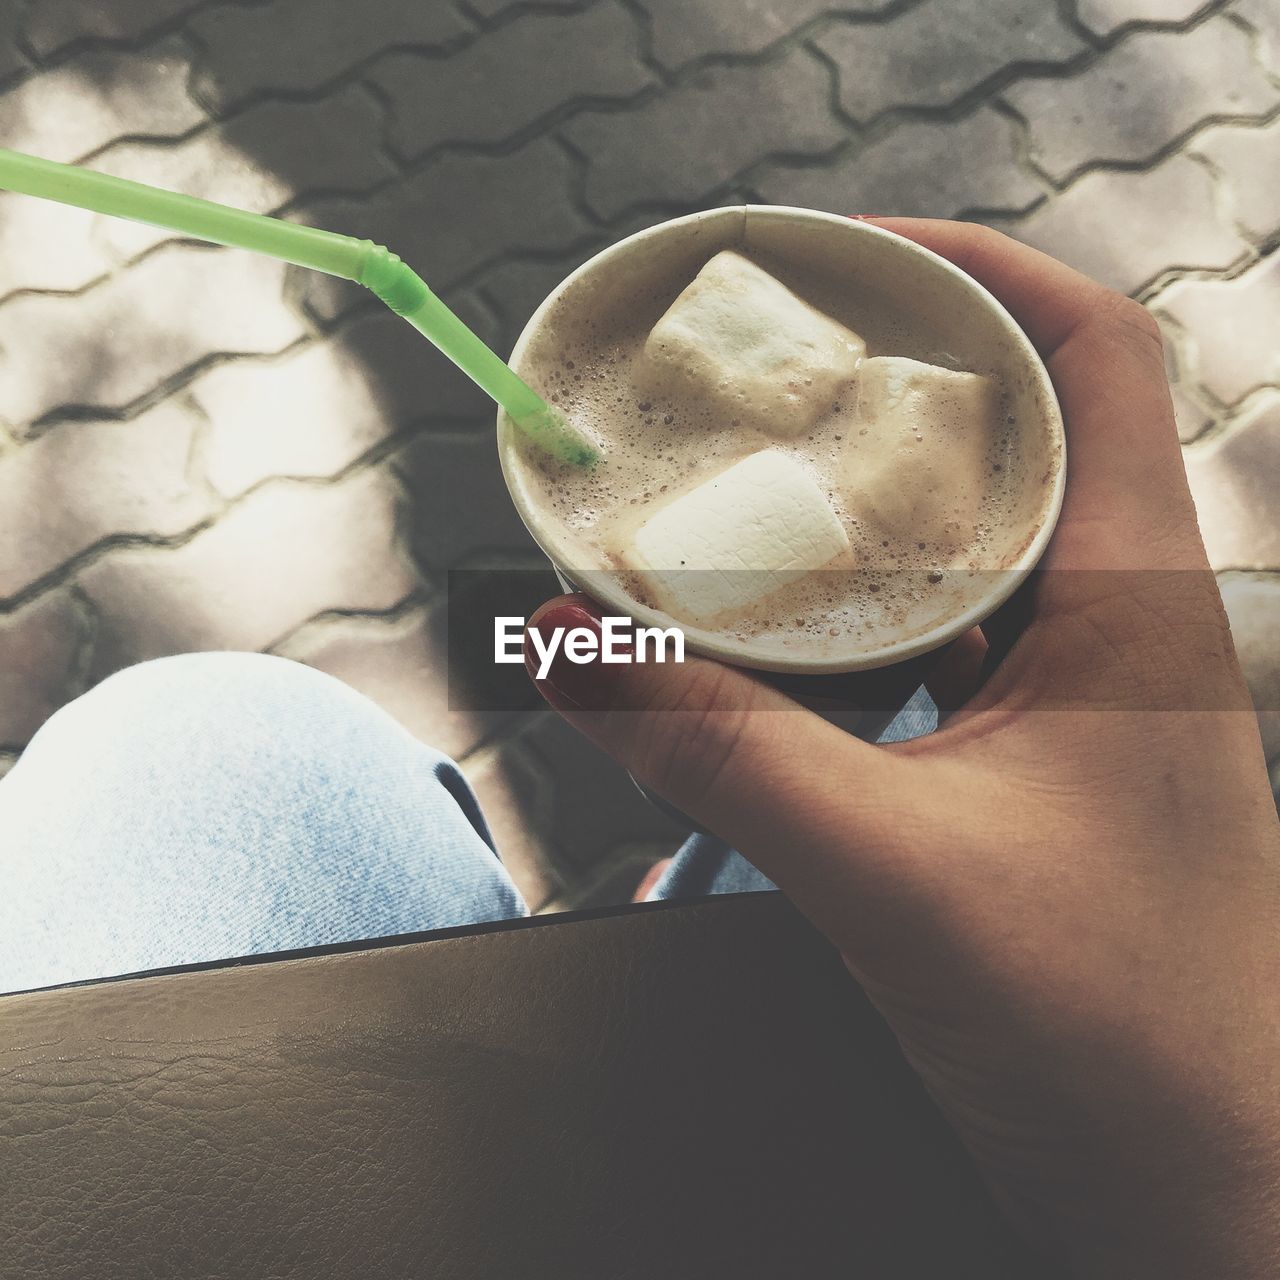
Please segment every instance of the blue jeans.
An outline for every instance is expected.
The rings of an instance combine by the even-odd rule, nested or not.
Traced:
[[[379,707],[335,679],[287,660],[254,654],[214,653],[155,660],[114,675],[50,718],[0,785],[0,992],[151,969],[518,917],[528,910],[501,862],[475,797],[453,761],[415,739]],[[724,842],[696,835],[686,842],[655,889],[654,897],[671,898],[774,887]],[[912,737],[935,726],[937,713],[922,690],[885,737]]]

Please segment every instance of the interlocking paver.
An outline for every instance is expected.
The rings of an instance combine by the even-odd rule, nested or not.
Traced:
[[[1190,391],[1189,384],[1191,380],[1185,369],[1187,361],[1183,336],[1177,329],[1169,324],[1167,318],[1158,312],[1154,312],[1163,340],[1165,365],[1179,438],[1182,443],[1189,443],[1203,433],[1215,419],[1215,413]]]
[[[1125,24],[1136,22],[1180,23],[1189,19],[1206,5],[1207,0],[1076,0],[1076,14],[1080,22],[1099,36],[1108,36]]]
[[[1006,68],[1024,64],[1065,63],[1085,49],[1084,41],[1064,24],[1055,4],[1027,5],[1024,0],[927,0],[891,21],[841,25],[822,34],[815,42],[840,68],[840,101],[845,111],[862,123],[893,107],[945,107]]]
[[[1143,32],[1126,37],[1093,64],[1071,76],[1026,79],[1010,87],[1003,96],[1028,122],[1033,160],[1060,182],[1084,166],[1106,162],[1143,163],[1209,115],[1263,115],[1280,103],[1280,85],[1267,76],[1253,54],[1251,35],[1220,15],[1186,33]]]
[[[573,118],[561,131],[587,157],[586,200],[600,216],[612,219],[636,204],[689,202],[704,198],[751,164],[775,153],[818,155],[835,147],[847,134],[830,109],[831,71],[808,51],[799,48],[768,64],[727,67],[701,72],[691,82],[623,114],[594,112]]]
[[[644,841],[662,845],[672,853],[689,833],[646,801],[624,771],[560,717],[548,717],[539,721],[520,738],[551,781],[554,803],[548,835],[559,864],[581,879],[597,872],[605,855],[626,843]]]
[[[198,9],[204,0],[51,0],[35,0],[29,6],[24,25],[26,38],[36,53],[44,58],[81,39],[135,40],[165,23]],[[16,1],[12,7],[21,10]]]
[[[347,618],[321,621],[304,627],[272,650],[336,676],[388,709],[417,738],[456,759],[471,754],[511,719],[510,712],[467,710],[450,704],[447,666],[448,646],[446,606],[442,603],[418,605],[397,618]]]
[[[418,561],[429,570],[438,571],[513,556],[539,561],[540,553],[514,509],[501,474],[494,435],[461,438],[422,436],[396,455],[395,469],[403,476],[412,498],[408,536]]]
[[[632,234],[649,228],[661,219],[661,214],[641,210],[605,229],[595,228],[594,239],[582,240],[562,255],[512,255],[495,264],[477,277],[473,286],[489,303],[499,322],[492,332],[490,340],[504,355],[510,352],[518,336],[537,308],[553,288],[592,256]]]
[[[396,169],[378,147],[383,119],[371,96],[359,86],[350,86],[320,99],[302,103],[268,102],[249,109],[178,144],[123,143],[102,154],[92,166],[104,172],[256,212],[268,213],[312,191],[361,193],[394,176]],[[166,237],[167,233],[135,223],[103,218],[96,229],[98,238],[122,259],[133,256]]]
[[[0,97],[0,145],[64,162],[74,161],[124,135],[179,136],[201,123],[206,117],[186,91],[189,65],[184,45],[172,40],[155,45],[144,58],[110,50],[92,50],[53,70],[26,79]]]
[[[1224,603],[1229,617],[1237,654],[1241,662],[1259,718],[1264,747],[1268,760],[1280,762],[1280,649],[1275,641],[1280,634],[1280,575],[1225,574],[1220,581]]]
[[[67,591],[47,593],[13,614],[0,615],[0,746],[7,749],[22,748],[37,729],[69,696],[85,624]]]
[[[211,515],[215,505],[208,494],[188,480],[188,461],[199,416],[181,399],[161,402],[132,421],[68,422],[0,456],[0,599],[11,597],[95,543],[113,535],[174,536]]]
[[[395,169],[377,145],[383,123],[370,95],[355,85],[321,100],[304,103],[266,103],[243,112],[226,123],[209,127],[176,144],[156,139],[119,143],[98,154],[89,166],[100,171],[257,212],[270,212],[310,191],[363,191],[393,176]],[[140,223],[93,215],[71,207],[0,193],[0,298],[17,289],[74,290],[85,286],[117,265],[172,235]]]
[[[776,164],[753,178],[752,185],[767,201],[851,213],[897,214],[915,216],[952,217],[969,210],[1021,210],[1043,195],[1043,188],[1018,161],[1015,123],[986,106],[957,122],[908,121],[862,149],[854,149],[837,161],[819,166]],[[964,165],[950,163],[958,153],[967,157]]]
[[[22,27],[23,15],[21,8],[15,4],[8,4],[0,12],[0,83],[28,68],[27,60],[20,51],[17,44],[17,37]]]
[[[1008,227],[1011,234],[1059,258],[1122,292],[1135,293],[1170,269],[1224,269],[1247,253],[1249,246],[1218,213],[1212,176],[1203,166],[1183,155],[1176,155],[1145,172],[1098,171],[1086,174],[1027,218]]]
[[[529,0],[465,0],[466,8],[486,20],[500,18],[511,10],[525,7]],[[538,0],[539,8],[561,12],[579,11],[586,8],[594,0]]]
[[[1267,394],[1222,436],[1202,444],[1189,446],[1183,453],[1210,563],[1218,570],[1280,570],[1280,522],[1275,507],[1276,494],[1280,492],[1280,395]]]
[[[427,419],[446,428],[492,426],[495,412],[490,401],[415,330],[389,312],[379,312],[355,322],[335,337],[266,363],[234,362],[215,367],[192,383],[191,395],[211,423],[201,438],[201,458],[210,482],[222,494],[232,498],[270,476],[331,476],[346,467],[383,439]]]
[[[510,252],[562,250],[595,231],[571,203],[570,186],[574,175],[569,157],[549,139],[539,138],[504,156],[444,154],[405,180],[364,201],[324,200],[306,204],[296,216],[312,225],[369,238],[388,245],[418,271],[439,294],[479,266]],[[337,289],[320,277],[306,280],[302,296],[328,319],[368,297],[355,286]]]
[[[738,0],[734,4],[718,3],[690,4],[687,0],[640,0],[651,17],[654,55],[662,64],[673,69],[706,55],[755,55],[779,39],[817,17],[830,12],[876,15],[890,7],[896,0],[789,0],[784,6],[775,0]]]
[[[615,224],[607,230],[596,229],[594,239],[580,242],[562,256],[511,256],[495,264],[477,277],[473,286],[489,302],[499,321],[491,336],[491,343],[505,355],[511,351],[517,337],[537,308],[553,288],[590,257],[631,234],[646,229],[662,219],[660,214],[640,211],[633,217]]]
[[[674,850],[670,843],[641,841],[627,841],[615,847],[604,850],[595,873],[584,879],[544,906],[543,913],[611,906],[632,901],[642,879],[655,863],[670,856]]]
[[[303,335],[301,322],[282,300],[283,266],[248,254],[184,245],[167,246],[78,298],[50,295],[23,295],[0,307],[0,416],[15,424],[25,424],[66,406],[116,410],[124,407],[189,366],[215,352],[271,352],[281,350]]]
[[[505,139],[567,102],[584,99],[622,99],[653,83],[654,75],[640,62],[637,27],[633,16],[615,0],[607,0],[579,13],[529,13],[443,61],[410,54],[392,56],[378,65],[370,77],[388,95],[393,107],[392,141],[402,156],[418,157],[443,143],[493,143]]]
[[[253,650],[267,647],[327,609],[371,612],[392,609],[414,590],[415,580],[395,541],[399,491],[384,470],[368,470],[336,485],[287,485],[261,489],[182,547],[125,549],[103,556],[80,574],[77,580],[99,612],[101,632],[94,650],[92,675],[95,679],[136,661],[182,652],[224,649]]]
[[[81,209],[0,191],[0,300],[18,290],[76,290],[107,273],[115,263],[115,256],[95,239],[100,219]]]
[[[485,750],[463,768],[483,807],[504,862],[513,861],[513,876],[532,908],[562,909],[625,898],[643,873],[634,853],[642,849],[647,862],[674,852],[688,833],[657,811],[640,794],[625,772],[563,721],[544,714],[498,750]],[[632,865],[617,896],[606,897],[601,882],[612,874],[619,859]],[[537,894],[524,888],[531,879]]]
[[[509,745],[499,750],[486,752],[463,765],[464,774],[476,794],[498,852],[531,911],[535,911],[564,889],[557,871],[557,854],[544,832],[550,827],[553,799],[546,780],[517,745]]]
[[[1268,240],[1280,231],[1280,117],[1265,126],[1226,125],[1212,129],[1195,140],[1194,152],[1206,158],[1225,178],[1232,215],[1251,237],[1259,241]]]
[[[481,274],[475,286],[491,299],[501,318],[500,331],[494,340],[495,349],[505,356],[510,353],[516,340],[537,307],[547,294],[582,261],[591,256],[594,250],[585,250],[565,260],[508,260]]]
[[[552,260],[533,259],[505,261],[483,273],[476,282],[476,287],[492,300],[501,317],[500,333],[494,338],[496,349],[505,355],[511,351],[517,338],[538,306],[554,287],[584,261],[615,238],[609,235],[596,246],[587,247],[566,257]]]
[[[1263,60],[1274,74],[1280,75],[1280,6],[1276,5],[1275,0],[1235,0],[1231,7],[1232,13],[1246,22],[1261,38]]]
[[[1177,428],[1180,441],[1185,444],[1189,443],[1205,432],[1214,420],[1214,415],[1190,392],[1182,386],[1172,386],[1171,392]]]
[[[1182,345],[1187,354],[1186,368],[1199,384],[1224,405],[1234,404],[1255,388],[1266,383],[1280,384],[1280,252],[1275,252],[1261,262],[1232,280],[1189,280],[1176,283],[1159,295],[1154,304],[1172,318],[1182,331]]]
[[[199,62],[195,83],[201,95],[225,111],[257,94],[268,92],[297,92],[317,88],[388,46],[437,48],[471,30],[454,6],[441,0],[360,0],[276,0],[269,4],[213,6],[196,15],[188,26],[206,52]]]

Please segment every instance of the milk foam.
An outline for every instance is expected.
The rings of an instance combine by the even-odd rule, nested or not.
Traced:
[[[960,543],[886,537],[847,502],[840,478],[860,440],[876,430],[876,422],[859,419],[856,385],[852,383],[810,432],[782,442],[738,419],[717,420],[714,409],[656,391],[640,374],[644,342],[653,326],[691,277],[658,279],[643,296],[595,298],[581,291],[566,295],[545,319],[541,344],[529,351],[521,371],[544,396],[601,443],[603,460],[591,470],[562,465],[517,441],[529,495],[546,520],[570,534],[582,560],[567,571],[613,569],[635,600],[654,606],[641,576],[623,570],[608,548],[618,546],[619,531],[640,526],[657,507],[760,449],[781,448],[809,469],[844,524],[853,550],[853,565],[815,571],[741,612],[716,618],[713,630],[740,641],[762,640],[800,656],[870,648],[925,632],[991,588],[991,575],[1004,572],[1020,551],[1008,532],[1019,520],[1022,460],[999,353],[957,349],[954,331],[948,350],[923,309],[908,316],[890,299],[867,292],[841,290],[773,256],[747,255],[803,298],[867,340],[867,356],[896,355],[992,378],[1000,401],[999,425],[984,461],[981,495],[957,494],[955,515],[978,508],[974,535]],[[947,430],[924,406],[922,429]],[[912,487],[912,476],[903,474],[899,483]]]

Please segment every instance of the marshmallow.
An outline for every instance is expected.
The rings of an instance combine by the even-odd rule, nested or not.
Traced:
[[[897,357],[876,357],[865,360],[860,368],[856,428],[846,434],[845,494],[851,515],[894,538],[937,543],[957,549],[972,543],[982,499],[989,483],[989,455],[997,427],[998,401],[996,389],[990,378]]]
[[[799,298],[780,282],[740,254],[727,250],[713,256],[653,328],[644,346],[642,376],[657,393],[670,392],[709,404],[720,421],[757,427],[777,437],[793,438],[809,430],[835,403],[842,384],[854,377],[866,346],[860,337]]]
[[[702,620],[731,609],[739,610],[827,563],[849,548],[847,533],[824,493],[805,468],[785,453],[770,448],[749,456],[662,507],[643,524],[617,554],[626,567],[641,572],[658,605],[675,617]]]

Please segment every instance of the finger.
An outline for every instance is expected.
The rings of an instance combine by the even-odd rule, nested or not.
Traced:
[[[958,265],[1004,304],[1046,361],[1063,413],[1068,439],[1068,489],[1053,546],[1044,563],[1047,569],[1082,569],[1202,567],[1203,559],[1174,422],[1158,329],[1144,308],[1050,257],[987,228],[972,224],[922,219],[883,218],[866,221],[910,239]]]
[[[695,656],[682,663],[578,664],[568,660],[562,653],[536,685],[552,706],[642,783],[739,850],[827,929],[833,899],[849,900],[854,890],[874,901],[880,888],[906,874],[907,859],[889,859],[887,852],[916,791],[912,761],[850,737],[746,673]],[[526,648],[527,661],[536,631],[546,646],[554,632],[585,628],[599,634],[601,618],[594,603],[576,594],[547,602],[530,620]]]
[[[947,650],[925,679],[925,687],[938,707],[940,723],[970,700],[981,686],[984,677],[983,666],[988,650],[987,640],[980,629],[975,627],[961,635]]]
[[[955,264],[989,290],[1008,310],[1046,361],[1051,358],[1096,311],[1111,291],[1059,261],[980,224],[921,218],[887,218],[863,218],[862,220],[908,238]]]

